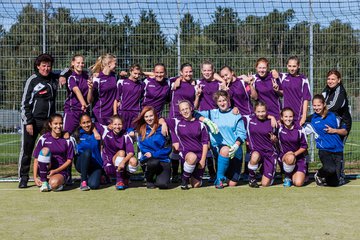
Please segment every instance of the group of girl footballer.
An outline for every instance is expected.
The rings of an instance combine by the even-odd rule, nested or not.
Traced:
[[[147,188],[168,189],[170,182],[181,182],[181,189],[201,187],[204,171],[207,166],[210,177],[217,189],[236,186],[241,177],[248,178],[249,186],[254,188],[270,186],[273,182],[278,164],[283,175],[283,187],[302,186],[306,182],[308,171],[307,134],[314,134],[322,166],[314,176],[317,185],[337,186],[344,183],[343,164],[344,142],[351,129],[351,116],[349,112],[346,91],[342,85],[340,72],[332,69],[327,75],[327,85],[322,94],[317,94],[311,99],[308,79],[300,71],[300,60],[294,55],[287,60],[287,73],[271,70],[267,58],[259,58],[255,65],[256,74],[236,76],[231,67],[224,65],[217,74],[212,63],[205,60],[201,65],[201,80],[193,80],[193,66],[188,63],[182,64],[179,76],[168,79],[165,64],[155,64],[152,72],[142,72],[141,67],[134,63],[127,72],[116,73],[117,58],[109,53],[99,57],[88,73],[84,68],[85,58],[81,55],[76,55],[72,58],[70,67],[61,73],[59,81],[67,87],[67,98],[64,103],[64,116],[56,114],[52,105],[55,101],[57,87],[50,84],[53,78],[51,71],[53,60],[50,55],[42,54],[35,60],[35,74],[27,80],[22,102],[22,113],[24,130],[22,148],[28,142],[27,150],[22,149],[19,164],[20,188],[27,187],[31,150],[34,158],[33,177],[41,192],[61,190],[68,178],[72,163],[81,175],[80,190],[98,189],[102,182],[110,183],[114,178],[116,190],[128,189],[130,176],[141,166],[145,176]],[[44,125],[40,138],[35,142],[40,124]],[[314,114],[308,115],[308,105],[311,100]],[[169,102],[169,116],[164,115],[164,106]],[[246,167],[241,175],[244,157]],[[50,90],[53,95],[47,96]]]

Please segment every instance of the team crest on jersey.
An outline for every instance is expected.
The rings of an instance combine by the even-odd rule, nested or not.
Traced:
[[[43,143],[48,144],[52,144],[52,142],[48,142],[46,141]]]
[[[157,86],[153,85],[148,85],[148,87],[156,88],[155,87]]]
[[[177,126],[182,127],[186,127],[186,125],[180,124]]]
[[[250,124],[254,125],[258,125],[257,124],[256,122],[251,122],[250,120]]]
[[[111,139],[114,137],[107,135],[106,137],[110,138]]]

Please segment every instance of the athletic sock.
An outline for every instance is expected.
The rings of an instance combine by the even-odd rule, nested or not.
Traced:
[[[255,172],[258,168],[258,164],[254,165],[252,165],[249,161],[248,165],[249,173],[249,178],[251,179],[255,179],[256,174]]]
[[[188,181],[196,166],[197,165],[191,165],[186,162],[184,164],[184,169],[182,175],[182,179],[186,181]]]
[[[47,181],[48,167],[48,163],[38,162],[39,170],[39,176],[41,181],[43,182]]]
[[[225,175],[227,170],[229,166],[229,157],[227,157],[221,156],[219,153],[218,158],[218,162],[217,177],[217,181],[226,179]]]

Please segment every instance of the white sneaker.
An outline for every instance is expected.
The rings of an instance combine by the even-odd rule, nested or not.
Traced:
[[[48,183],[49,182],[44,181],[46,182],[43,182],[40,188],[40,192],[46,192],[50,191],[50,187]]]

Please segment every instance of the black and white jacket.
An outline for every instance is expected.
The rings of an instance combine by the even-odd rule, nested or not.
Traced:
[[[55,113],[55,100],[57,95],[58,83],[58,78],[55,74],[51,73],[46,77],[43,76],[38,73],[35,73],[28,78],[25,83],[24,87],[24,91],[21,102],[21,113],[22,123],[25,125],[34,123],[35,119],[44,120],[48,119],[51,114]]]
[[[352,122],[352,118],[350,113],[349,104],[346,91],[343,85],[342,84],[338,84],[335,88],[332,89],[327,86],[323,91],[322,94],[324,96],[327,106],[328,110],[335,113],[340,117],[342,122],[346,124],[346,130],[350,133]]]

